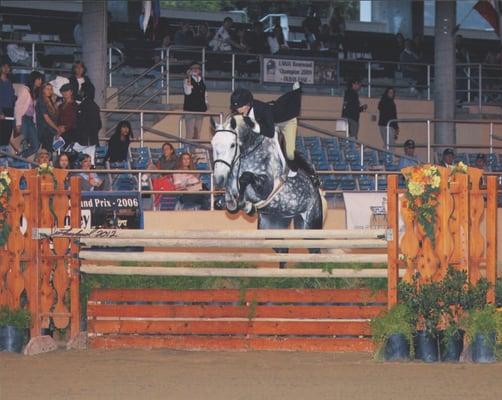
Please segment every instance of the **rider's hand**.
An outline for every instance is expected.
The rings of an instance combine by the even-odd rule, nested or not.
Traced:
[[[255,126],[255,124],[249,116],[244,116],[243,118],[245,123],[246,123],[247,126],[253,129]]]

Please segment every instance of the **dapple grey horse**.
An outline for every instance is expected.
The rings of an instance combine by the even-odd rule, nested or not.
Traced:
[[[242,209],[249,213],[256,209],[258,213],[258,229],[287,229],[293,220],[294,229],[322,229],[327,207],[324,198],[306,174],[300,170],[293,177],[285,174],[285,160],[279,144],[277,129],[274,138],[265,137],[245,123],[242,116],[238,115],[227,118],[223,124],[217,124],[212,120],[214,135],[212,140],[215,183],[217,187],[225,187],[225,201],[227,209],[232,213]],[[275,249],[279,252],[287,252],[287,249]],[[319,252],[319,249],[310,249],[311,252]]]

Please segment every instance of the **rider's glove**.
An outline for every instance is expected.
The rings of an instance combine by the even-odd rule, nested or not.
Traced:
[[[252,129],[254,129],[255,125],[255,124],[252,119],[248,116],[244,116],[243,118],[245,123],[246,123],[246,125]]]

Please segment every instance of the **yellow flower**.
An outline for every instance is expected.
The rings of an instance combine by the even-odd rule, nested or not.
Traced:
[[[43,168],[44,170],[48,168],[48,164],[47,163],[43,163],[39,165],[41,166],[38,168],[42,170]]]
[[[432,178],[431,185],[432,188],[438,188],[440,185],[441,180],[440,176],[436,175],[435,174]]]
[[[414,182],[410,182],[408,186],[409,192],[414,196],[419,196],[424,193],[424,186],[418,183]]]
[[[0,195],[3,194],[4,190],[6,189],[3,183],[0,182]]]

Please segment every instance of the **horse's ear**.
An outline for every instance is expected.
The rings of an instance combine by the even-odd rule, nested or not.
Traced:
[[[234,117],[232,117],[230,123],[231,123],[231,127],[232,129],[236,129],[237,125],[237,123]]]
[[[216,123],[213,117],[211,117],[210,120],[210,124],[212,132],[213,136],[216,129]]]

